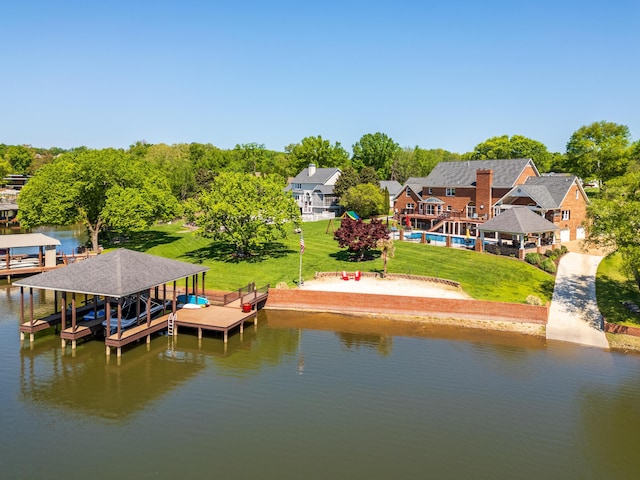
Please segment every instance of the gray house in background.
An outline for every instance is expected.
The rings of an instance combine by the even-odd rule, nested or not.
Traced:
[[[390,205],[392,209],[395,207],[395,201],[396,197],[400,192],[404,188],[398,181],[394,180],[384,180],[380,182],[380,188],[384,193],[385,187],[389,193]]]
[[[315,164],[311,164],[303,170],[291,180],[285,190],[291,191],[300,209],[303,221],[309,221],[333,218],[341,213],[342,208],[338,204],[338,200],[333,190],[335,184],[341,173],[340,168],[316,168]]]

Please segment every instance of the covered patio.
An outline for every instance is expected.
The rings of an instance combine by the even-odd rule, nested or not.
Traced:
[[[120,249],[68,266],[29,277],[14,283],[20,290],[20,336],[23,341],[27,332],[30,336],[30,342],[34,341],[35,332],[60,325],[62,346],[70,339],[75,350],[77,340],[104,329],[107,356],[112,345],[120,356],[122,346],[146,336],[149,343],[151,334],[167,328],[167,309],[175,313],[177,308],[177,282],[184,279],[185,293],[198,294],[199,289],[204,296],[205,273],[209,268],[125,249]],[[33,289],[54,290],[54,312],[49,316],[38,319],[34,318]],[[125,334],[123,311],[126,307],[135,317],[135,335]],[[25,307],[25,294],[27,290],[29,294],[28,312]],[[167,296],[167,284],[172,284],[171,297]],[[159,306],[154,313],[161,318],[152,318],[153,306]]]
[[[481,240],[476,242],[476,251],[486,251],[502,255],[513,255],[520,259],[524,259],[527,252],[544,253],[545,250],[557,248],[556,237],[559,227],[524,206],[516,206],[507,210],[477,227]],[[496,244],[485,243],[486,233],[493,233],[496,240]]]

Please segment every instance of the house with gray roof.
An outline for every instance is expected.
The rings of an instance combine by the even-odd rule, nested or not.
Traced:
[[[291,180],[285,189],[291,191],[300,209],[303,221],[317,220],[322,219],[333,218],[342,211],[338,203],[338,199],[333,190],[335,184],[341,173],[340,169],[335,167],[331,168],[317,168],[315,164],[311,164]]]
[[[589,201],[580,181],[575,175],[554,174],[528,178],[524,183],[513,188],[502,197],[495,205],[503,211],[516,206],[526,206],[531,210],[559,227],[560,241],[580,240],[585,238],[584,222]]]
[[[463,235],[468,230],[475,231],[478,225],[492,218],[500,211],[496,209],[496,202],[515,186],[523,183],[530,177],[536,177],[540,175],[532,159],[509,159],[505,160],[479,160],[439,162],[427,177],[410,177],[396,199],[396,217],[401,224],[434,232]]]

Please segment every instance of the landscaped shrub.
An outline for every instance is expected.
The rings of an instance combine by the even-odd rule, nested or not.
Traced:
[[[560,249],[561,253],[561,255],[563,255],[567,253],[568,252],[568,248],[564,245],[562,245]]]
[[[540,268],[544,271],[550,273],[555,273],[556,271],[556,266],[552,259],[550,258],[545,259],[540,265]]]
[[[527,253],[525,256],[525,261],[530,264],[534,265],[538,265],[539,264],[541,260],[541,256],[537,253],[531,252],[532,253]]]
[[[526,299],[526,303],[530,305],[540,306],[543,305],[542,300],[538,297],[534,295],[530,294],[532,295],[528,295]]]

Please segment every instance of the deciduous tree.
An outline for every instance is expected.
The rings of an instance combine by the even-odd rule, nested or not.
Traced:
[[[582,127],[573,133],[566,147],[566,166],[567,170],[586,180],[594,179],[604,182],[625,173],[628,163],[628,148],[630,144],[630,132],[627,126],[604,121],[600,121]]]
[[[346,209],[355,211],[363,218],[369,218],[384,211],[384,196],[378,185],[368,184],[360,184],[350,188],[342,197],[339,203]]]
[[[553,157],[545,145],[537,141],[521,135],[514,135],[510,137],[506,135],[489,138],[476,146],[472,152],[462,155],[466,159],[504,159],[531,158],[534,162],[539,170],[546,172],[550,168]]]
[[[286,230],[299,223],[300,219],[299,209],[290,192],[285,192],[283,183],[279,177],[268,175],[257,177],[253,174],[226,172],[217,176],[212,182],[209,189],[190,201],[188,205],[189,218],[194,221],[202,234],[211,238],[233,244],[239,257],[243,258],[259,247],[269,242],[286,237]]]
[[[615,248],[621,254],[625,268],[635,279],[636,283],[640,289],[640,171],[634,171],[611,180],[604,185],[599,194],[592,202],[588,209],[587,238],[589,242],[596,245]]]
[[[356,170],[360,170],[364,167],[373,167],[377,173],[379,179],[385,180],[390,178],[394,158],[400,149],[399,145],[384,133],[377,132],[374,134],[365,134],[361,138],[352,148],[353,149],[352,162]]]
[[[388,237],[389,231],[381,221],[374,219],[370,222],[366,223],[361,220],[352,220],[348,217],[341,220],[341,226],[334,232],[334,236],[341,248],[347,248],[348,252],[354,255],[355,259],[359,261],[365,259],[367,252],[376,247],[379,240]]]
[[[319,135],[316,137],[305,137],[300,143],[288,145],[285,149],[289,156],[291,166],[294,170],[295,175],[310,164],[315,164],[317,168],[337,167],[343,169],[347,167],[350,163],[349,155],[338,141],[332,146],[329,140],[324,139]]]
[[[81,221],[88,229],[94,250],[98,249],[100,232],[107,227],[119,232],[139,231],[148,227],[156,220],[172,218],[179,210],[179,205],[161,174],[142,161],[133,159],[122,150],[106,149],[102,150],[82,150],[65,154],[39,169],[21,191],[18,198],[19,209],[18,216],[22,226],[29,228],[42,225],[68,225]]]

